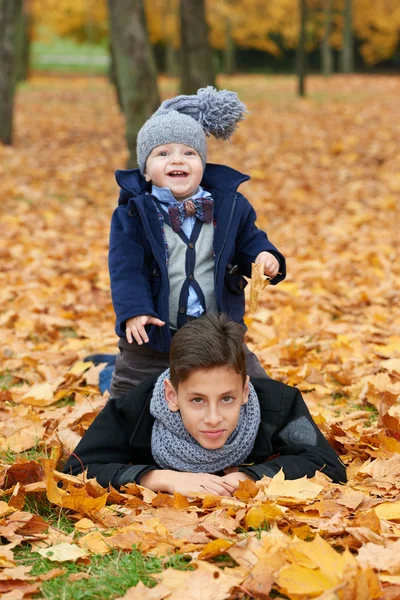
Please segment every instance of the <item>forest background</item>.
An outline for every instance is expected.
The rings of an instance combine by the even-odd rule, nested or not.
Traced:
[[[258,0],[200,2],[117,0],[103,1],[0,0],[0,170],[1,226],[0,245],[0,452],[0,594],[3,598],[130,599],[242,600],[275,598],[341,600],[400,597],[400,275],[399,256],[400,146],[399,5],[391,0],[316,1]],[[161,100],[176,94],[187,85],[201,84],[236,90],[250,111],[230,144],[210,140],[209,161],[226,164],[252,175],[242,190],[257,210],[258,222],[289,260],[287,281],[262,291],[256,313],[246,315],[247,339],[272,377],[300,388],[314,418],[347,466],[349,483],[335,486],[319,473],[311,480],[285,481],[281,476],[243,487],[231,498],[154,494],[133,484],[124,495],[60,473],[64,460],[108,399],[99,393],[100,366],[82,360],[92,352],[115,352],[114,316],[110,298],[107,259],[109,223],[118,195],[113,171],[134,161],[134,131]],[[136,122],[132,106],[139,96],[142,105]],[[179,36],[182,18],[191,36]],[[127,62],[121,39],[130,43]]]

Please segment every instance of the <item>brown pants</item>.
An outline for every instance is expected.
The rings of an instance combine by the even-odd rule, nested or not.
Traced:
[[[169,367],[169,353],[165,352],[158,352],[154,350],[146,344],[140,346],[135,342],[129,344],[126,340],[121,338],[118,345],[120,352],[116,360],[115,369],[113,373],[110,392],[110,397],[119,397],[124,395],[144,380],[165,370]],[[255,354],[245,345],[246,365],[247,374],[252,377],[265,378],[270,378],[264,370]]]

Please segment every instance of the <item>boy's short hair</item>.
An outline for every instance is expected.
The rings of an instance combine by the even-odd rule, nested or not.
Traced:
[[[188,379],[193,372],[199,370],[208,370],[217,367],[228,367],[242,376],[244,386],[246,379],[246,362],[244,348],[244,328],[239,324],[229,320],[225,314],[210,314],[188,322],[176,333],[172,339],[170,350],[170,380],[176,391],[179,384]]]

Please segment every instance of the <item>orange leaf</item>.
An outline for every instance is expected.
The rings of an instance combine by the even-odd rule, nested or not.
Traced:
[[[258,494],[259,489],[252,480],[248,479],[239,481],[239,485],[233,496],[244,502],[248,502]]]

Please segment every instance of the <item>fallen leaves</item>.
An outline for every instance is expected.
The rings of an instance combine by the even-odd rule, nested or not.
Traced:
[[[92,352],[117,352],[107,269],[107,230],[118,193],[112,171],[124,166],[123,125],[110,88],[100,79],[85,80],[35,79],[19,95],[16,116],[16,147],[0,147],[0,191],[2,202],[0,317],[1,332],[0,401],[1,496],[0,501],[0,578],[3,597],[25,598],[39,593],[44,580],[15,565],[18,547],[29,547],[56,562],[85,561],[117,551],[129,552],[134,545],[151,556],[187,555],[194,570],[180,571],[170,568],[157,577],[154,589],[140,584],[127,592],[124,599],[243,598],[246,594],[264,600],[278,594],[297,600],[319,597],[324,600],[357,600],[400,597],[399,541],[400,537],[400,357],[399,222],[400,169],[398,148],[399,84],[397,78],[352,77],[310,78],[310,86],[320,99],[297,102],[288,93],[286,78],[234,77],[223,83],[226,88],[236,87],[251,111],[230,145],[210,141],[210,159],[257,175],[243,190],[256,209],[259,224],[288,259],[288,280],[266,290],[262,264],[255,267],[250,294],[247,341],[271,376],[300,388],[316,421],[348,467],[349,482],[344,486],[334,485],[321,475],[287,482],[282,474],[256,483],[242,482],[233,498],[158,494],[131,484],[121,493],[103,490],[87,479],[64,476],[57,469],[56,460],[70,453],[107,400],[98,393],[100,367],[82,360]],[[70,534],[25,508],[27,500],[56,510],[73,524]],[[249,98],[250,89],[260,97]]]

